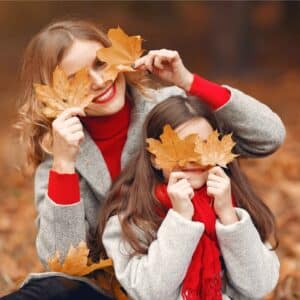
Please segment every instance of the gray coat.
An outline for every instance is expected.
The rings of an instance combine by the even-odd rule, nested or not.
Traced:
[[[52,166],[52,159],[49,155],[36,169],[34,184],[35,188],[35,202],[38,214],[36,221],[38,232],[36,241],[37,253],[47,269],[47,258],[53,255],[58,250],[63,258],[71,244],[76,245],[81,241],[86,239],[87,230],[96,226],[99,207],[111,185],[110,175],[102,155],[86,130],[85,131],[85,138],[80,147],[80,151],[75,166],[80,178],[80,202],[68,206],[55,204],[49,197],[47,192],[49,171]],[[285,129],[278,115],[265,105],[239,90],[226,86],[231,92],[231,96],[228,102],[216,111],[216,117],[235,133],[235,140],[237,144],[236,151],[246,157],[258,157],[267,155],[273,152],[283,143],[285,136]],[[185,94],[183,90],[173,86],[155,91],[153,95],[154,101],[150,102],[145,100],[143,96],[134,89],[133,94],[135,106],[131,113],[131,121],[125,145],[122,152],[121,161],[122,170],[137,148],[142,125],[147,112],[158,102],[172,95]],[[57,275],[57,273],[48,272],[40,274],[30,274],[25,283],[34,278]],[[84,281],[89,281],[85,278],[75,278]],[[63,274],[59,275],[69,277]]]

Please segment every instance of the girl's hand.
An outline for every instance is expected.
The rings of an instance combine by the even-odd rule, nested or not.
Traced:
[[[83,128],[79,118],[75,116],[78,115],[85,116],[85,113],[83,109],[75,107],[69,108],[64,111],[52,122],[53,138],[53,164],[52,169],[60,173],[75,173],[75,164],[77,155],[79,151],[79,146],[81,142],[84,138]]]
[[[193,81],[193,74],[185,68],[181,59],[177,51],[170,50],[164,49],[159,50],[152,50],[146,55],[136,60],[134,64],[134,68],[142,70],[147,70],[156,75],[161,79],[165,81],[169,82],[187,91],[189,91]]]
[[[173,209],[187,219],[191,220],[194,213],[194,209],[193,204],[191,200],[194,195],[193,189],[188,181],[187,182],[186,175],[182,172],[172,172],[170,175],[167,190],[167,192],[171,200],[173,207]]]
[[[226,224],[230,224],[234,223],[238,221],[235,211],[232,205],[231,184],[230,179],[223,170],[222,168],[217,166],[212,168],[208,171],[207,188],[207,194],[214,197],[214,209],[221,222],[226,225]]]

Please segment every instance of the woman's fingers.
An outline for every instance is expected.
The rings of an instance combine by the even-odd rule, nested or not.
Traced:
[[[71,133],[81,132],[82,130],[83,129],[81,124],[77,124],[73,125],[69,127],[68,128],[67,130]]]
[[[70,126],[78,124],[82,125],[81,124],[81,122],[79,118],[77,117],[72,117],[70,118],[65,120],[64,123],[66,126]]]
[[[139,69],[147,69],[152,72],[153,72],[153,67],[155,67],[159,69],[164,69],[163,61],[164,62],[171,62],[179,56],[177,51],[170,50],[164,49],[160,49],[162,50],[152,50],[146,55],[136,60],[134,64],[134,68]]]
[[[77,115],[83,116],[87,116],[86,115],[83,108],[77,107],[73,107],[65,110],[57,117],[60,121],[63,121]]]

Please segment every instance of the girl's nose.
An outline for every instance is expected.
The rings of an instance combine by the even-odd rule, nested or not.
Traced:
[[[92,83],[91,86],[92,89],[96,90],[100,88],[103,88],[105,85],[105,83],[102,76],[100,75],[102,74],[100,74],[94,70],[90,70],[89,73]]]

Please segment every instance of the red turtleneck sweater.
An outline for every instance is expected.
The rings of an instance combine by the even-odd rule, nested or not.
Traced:
[[[112,115],[96,117],[82,117],[81,121],[98,147],[102,154],[106,163],[112,179],[113,180],[118,176],[121,170],[121,154],[125,143],[130,122],[131,109],[129,101],[126,99],[124,107],[118,112]],[[73,204],[80,201],[79,178],[77,173],[71,174],[62,174],[50,169],[48,188],[48,194],[51,199],[58,204],[64,205]],[[195,74],[193,82],[188,93],[197,96],[210,105],[213,109],[217,109],[224,105],[230,98],[230,91],[227,89],[215,83],[209,81]]]

